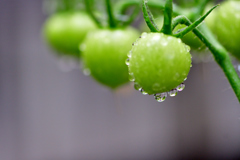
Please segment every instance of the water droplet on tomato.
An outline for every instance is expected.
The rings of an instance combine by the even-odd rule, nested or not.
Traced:
[[[130,59],[128,57],[125,62],[126,66],[127,65],[131,64],[129,63]]]
[[[85,51],[86,47],[86,45],[85,44],[81,44],[79,47],[79,49],[81,52]]]
[[[164,93],[154,94],[154,98],[159,102],[161,102],[165,101],[166,97],[167,99],[167,94],[165,91]]]
[[[142,89],[140,90],[143,95],[147,95],[148,93]]]
[[[178,91],[183,91],[185,87],[185,85],[186,84],[182,83],[176,88]]]
[[[91,70],[89,68],[85,68],[83,69],[83,73],[85,76],[89,76],[91,74]]]
[[[237,68],[238,72],[240,72],[240,65],[238,65]]]
[[[187,50],[188,53],[190,51],[190,47],[187,45],[185,45],[185,49]]]
[[[132,51],[129,51],[127,55],[130,59],[132,55]]]
[[[147,34],[146,32],[143,32],[141,36],[141,38],[146,38]]]
[[[135,77],[134,77],[133,73],[129,73],[129,80],[131,81],[135,81]]]
[[[168,93],[170,97],[173,97],[177,95],[178,94],[178,90],[176,89],[174,89],[168,92]]]
[[[135,81],[134,86],[134,88],[139,91],[141,91],[142,87],[137,83]]]

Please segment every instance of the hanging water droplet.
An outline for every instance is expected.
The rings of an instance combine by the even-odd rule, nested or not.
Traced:
[[[131,81],[135,81],[135,77],[134,77],[133,73],[129,73],[129,80]]]
[[[125,62],[126,66],[127,65],[131,64],[129,63],[130,59],[128,57]]]
[[[82,52],[84,52],[86,48],[86,45],[85,44],[81,44],[79,47],[79,50]]]
[[[129,51],[127,55],[130,59],[132,55],[132,51]]]
[[[141,90],[140,90],[143,95],[147,95],[148,93],[141,88]]]
[[[146,38],[147,34],[146,32],[145,33],[144,31],[140,37],[142,38]]]
[[[165,91],[164,93],[156,94],[154,94],[154,98],[159,102],[161,102],[165,101],[166,97],[167,99],[167,94]]]
[[[185,85],[186,84],[182,83],[176,88],[178,91],[183,91],[185,87]]]
[[[168,93],[170,97],[173,97],[177,95],[178,94],[178,90],[176,89],[174,89],[168,92]]]
[[[91,70],[89,68],[85,68],[83,71],[83,73],[85,76],[89,76],[91,74]]]
[[[187,45],[185,45],[185,47],[188,53],[190,51],[190,47]]]
[[[134,83],[134,88],[139,91],[141,91],[142,87],[137,83]]]

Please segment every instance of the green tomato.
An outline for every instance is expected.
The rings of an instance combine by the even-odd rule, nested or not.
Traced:
[[[188,33],[182,38],[182,40],[183,42],[187,44],[187,45],[191,47],[191,49],[196,50],[201,50],[206,48],[206,47],[192,31]],[[157,24],[159,29],[161,29],[163,24],[163,18],[164,17],[160,16],[159,17],[155,19],[156,24]],[[140,30],[144,32],[150,32],[150,31],[145,22],[140,25]],[[173,32],[173,33],[180,29],[182,29],[186,27],[185,25],[180,24],[178,25],[177,25]]]
[[[240,35],[239,37],[240,29],[240,1],[225,1],[217,8],[216,13],[217,17],[216,18],[211,21],[213,21],[209,27],[216,36],[223,46],[239,60],[240,60]]]
[[[135,81],[135,85],[139,91],[141,89],[146,93],[150,95],[155,94],[167,92],[172,90],[179,86],[186,79],[191,67],[191,56],[189,52],[189,47],[183,43],[182,43],[181,39],[166,35],[162,33],[143,33],[139,39],[135,42],[129,55],[129,74],[132,81]]]
[[[130,50],[133,42],[139,37],[138,31],[132,28],[126,29],[105,29],[94,31],[89,33],[85,40],[84,45],[81,47],[83,51],[83,60],[86,67],[90,72],[93,77],[99,82],[114,89],[123,84],[128,82],[128,69],[125,63],[126,57],[127,59],[127,54]]]
[[[95,24],[87,14],[82,12],[61,12],[59,13],[54,14],[45,22],[43,30],[44,36],[46,40],[52,48],[56,50],[60,55],[63,55],[70,56],[78,58],[80,54],[79,50],[79,46],[83,41],[87,33],[97,28]]]

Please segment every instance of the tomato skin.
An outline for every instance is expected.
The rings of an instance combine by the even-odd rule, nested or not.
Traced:
[[[90,71],[92,76],[99,82],[114,89],[123,84],[129,81],[128,78],[128,69],[126,65],[125,66],[125,62],[127,55],[131,48],[132,44],[140,35],[137,30],[131,28],[126,29],[111,29],[113,30],[107,29],[97,30],[89,33],[84,42],[83,48],[83,61],[85,65]]]
[[[129,72],[134,78],[136,83],[141,86],[141,88],[149,94],[154,94],[166,92],[171,90],[175,88],[184,81],[188,74],[190,70],[191,66],[191,56],[189,52],[189,47],[182,43],[181,39],[159,33],[143,33],[138,41],[134,45],[131,52],[129,63]]]
[[[209,27],[216,36],[216,37],[219,41],[229,52],[239,60],[240,60],[240,1],[224,1],[216,10],[216,18],[212,19],[213,22],[208,25]]]
[[[59,13],[53,14],[52,16],[48,18],[48,19],[44,25],[43,30],[44,37],[51,47],[57,51],[60,55],[64,55],[76,57],[78,58],[80,54],[79,51],[79,44],[83,41],[85,37],[88,32],[96,29],[97,27],[95,24],[87,14],[82,12],[61,12]]]

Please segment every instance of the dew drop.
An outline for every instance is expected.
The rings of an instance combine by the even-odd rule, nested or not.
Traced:
[[[141,91],[142,87],[137,83],[134,83],[134,88],[139,91]]]
[[[240,65],[238,65],[237,68],[238,72],[240,72]]]
[[[132,51],[129,51],[127,55],[130,59],[132,56]]]
[[[182,83],[176,88],[178,91],[183,91],[185,87],[185,85],[186,84]]]
[[[161,102],[165,101],[166,97],[167,99],[167,94],[165,91],[164,93],[156,94],[154,94],[154,98],[159,102]]]
[[[128,57],[125,62],[126,66],[127,65],[131,64],[129,63],[130,59]]]
[[[89,76],[91,74],[91,70],[89,68],[85,68],[84,70],[83,68],[83,73],[85,76]]]
[[[142,38],[146,38],[147,34],[146,32],[145,33],[144,31],[140,37]]]
[[[80,51],[83,52],[85,51],[86,47],[86,45],[85,44],[81,44],[79,48]]]
[[[185,47],[188,53],[190,51],[190,47],[187,45],[185,45]]]
[[[134,80],[135,82],[135,78],[133,74],[134,73],[129,73],[129,80],[133,82]]]
[[[141,88],[141,90],[140,90],[143,95],[147,95],[148,93]]]
[[[174,89],[168,92],[168,93],[170,97],[174,97],[178,94],[178,90],[176,89]]]

